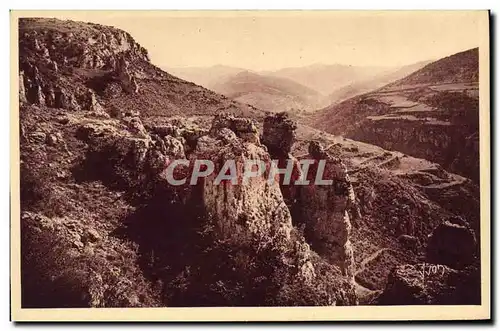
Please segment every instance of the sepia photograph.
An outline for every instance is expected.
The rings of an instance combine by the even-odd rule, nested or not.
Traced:
[[[11,227],[11,300],[14,320],[300,320],[485,319],[490,317],[490,209],[489,156],[490,150],[489,11],[218,11],[10,11],[11,18]]]

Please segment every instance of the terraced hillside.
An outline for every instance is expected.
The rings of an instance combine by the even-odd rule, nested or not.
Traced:
[[[352,239],[355,262],[355,277],[359,299],[362,304],[367,304],[373,301],[385,288],[388,276],[392,269],[400,265],[426,262],[427,240],[433,229],[447,219],[459,217],[465,221],[479,234],[479,188],[473,181],[459,175],[447,172],[438,164],[410,156],[400,152],[389,151],[373,145],[325,133],[307,126],[299,125],[297,132],[297,142],[294,147],[294,154],[299,156],[305,153],[308,140],[320,141],[331,154],[339,157],[344,161],[357,198],[360,216],[352,218]]]
[[[286,113],[268,113],[240,103],[164,72],[149,61],[148,52],[126,32],[97,24],[47,19],[21,19],[19,25],[19,152],[21,213],[12,226],[20,225],[22,306],[28,308],[111,307],[282,306],[385,304],[476,304],[479,299],[478,271],[479,189],[470,179],[449,172],[432,162],[296,124]],[[195,184],[171,185],[165,167],[180,158],[190,165],[176,168],[180,175],[189,175],[196,160],[210,160],[219,171],[228,160],[234,160],[239,177],[248,160],[262,160],[267,170],[253,180],[232,185],[218,185],[214,173]],[[299,174],[298,161],[307,159],[315,169],[325,160],[324,179],[331,179],[331,185],[285,185],[265,178],[272,160],[292,161],[294,177]],[[407,90],[379,91],[376,98],[387,98],[370,104],[363,121],[379,122],[366,116],[384,116],[414,102],[424,103],[438,92],[427,86],[423,97],[401,96]],[[446,272],[430,283],[415,282],[411,270],[421,262],[446,266]],[[400,108],[378,113],[372,109],[391,110],[390,102],[398,102]]]
[[[403,79],[390,84],[380,89],[345,101],[339,104],[325,108],[313,115],[305,122],[314,127],[336,134],[377,145],[389,150],[400,151],[413,156],[427,159],[440,164],[449,171],[463,175],[478,182],[479,178],[479,120],[478,49],[476,48],[434,62]]]

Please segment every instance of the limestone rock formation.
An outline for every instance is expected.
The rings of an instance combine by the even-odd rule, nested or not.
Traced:
[[[104,27],[96,25],[88,31],[89,39],[84,42],[72,33],[53,28],[60,22],[56,20],[42,20],[34,18],[20,20],[21,37],[19,42],[20,52],[25,55],[20,62],[20,71],[24,72],[21,78],[20,94],[26,94],[27,102],[51,107],[75,110],[84,109],[94,111],[102,110],[94,91],[77,86],[72,86],[60,72],[77,72],[85,77],[97,76],[101,81],[116,78],[121,84],[123,89],[129,93],[137,93],[139,88],[133,71],[128,62],[139,61],[149,62],[149,58],[145,49],[138,45],[128,33],[114,29],[100,29]],[[38,29],[27,28],[37,26]],[[38,61],[39,57],[45,60]]]
[[[295,186],[295,181],[299,179],[302,174],[299,162],[296,157],[291,154],[291,150],[295,140],[297,124],[291,120],[287,113],[279,113],[277,114],[271,114],[265,117],[263,127],[262,143],[266,146],[273,160],[277,160],[277,165],[279,169],[285,169],[291,164],[289,183],[285,183],[286,173],[279,174],[279,181],[285,202],[289,208],[293,209],[297,199],[299,188]]]
[[[259,237],[265,236],[271,242],[289,239],[292,227],[290,214],[287,207],[283,202],[278,182],[269,183],[264,175],[256,178],[248,178],[246,184],[242,172],[246,161],[253,160],[261,160],[268,164],[270,163],[270,158],[268,153],[258,145],[258,139],[254,136],[242,138],[243,146],[237,135],[248,134],[252,125],[242,119],[238,119],[223,117],[215,117],[209,136],[201,137],[193,154],[199,159],[214,160],[215,166],[214,174],[204,180],[203,199],[211,214],[218,220],[222,232],[233,237],[238,241],[246,239],[241,237],[240,233],[250,233]],[[220,185],[214,184],[216,176],[223,166],[226,160],[235,160],[238,173],[233,183],[229,182]]]
[[[206,212],[215,222],[217,231],[222,239],[241,245],[250,245],[257,242],[259,250],[271,250],[279,254],[281,262],[288,266],[289,272],[302,282],[303,286],[310,287],[321,282],[316,276],[313,253],[303,239],[295,239],[291,215],[284,201],[277,181],[268,182],[269,164],[271,160],[270,155],[260,146],[254,129],[247,120],[221,116],[214,119],[209,135],[199,138],[196,149],[190,157],[213,160],[215,164],[215,173],[204,179],[202,186],[202,197]],[[237,175],[233,183],[229,180],[218,185],[214,184],[216,175],[222,167],[226,160],[236,160]],[[262,175],[245,181],[242,171],[247,160],[260,160],[266,163],[266,171]],[[345,304],[344,300],[333,299],[332,304]],[[349,289],[350,285],[346,282],[344,286]]]
[[[98,122],[90,119],[80,127],[78,136],[89,145],[85,168],[99,168],[99,177],[113,187],[126,187],[132,190],[141,190],[140,194],[153,197],[160,192],[177,192],[179,199],[176,208],[190,210],[187,214],[194,218],[207,219],[201,226],[209,231],[211,240],[215,240],[228,249],[236,249],[246,256],[248,250],[265,255],[270,254],[274,260],[272,270],[255,269],[278,284],[284,282],[278,289],[282,296],[279,300],[290,303],[291,298],[297,291],[308,289],[313,297],[300,302],[336,305],[352,304],[356,302],[352,284],[338,269],[327,267],[331,270],[318,276],[316,268],[324,269],[325,265],[293,227],[291,214],[283,199],[279,183],[267,181],[271,157],[259,142],[255,126],[247,119],[223,115],[214,118],[210,131],[196,130],[188,125],[154,127],[155,134],[147,132],[139,118],[126,117],[121,121],[111,120]],[[175,189],[166,179],[164,169],[169,160],[187,158],[190,162],[190,167],[179,167],[177,175],[186,176],[188,183]],[[205,178],[200,178],[196,186],[188,185],[195,160],[211,160],[215,166],[214,173]],[[242,171],[247,160],[262,160],[266,165],[266,171],[258,177],[244,179]],[[227,160],[234,160],[237,173],[233,180],[227,179],[217,183],[216,177]],[[190,135],[195,141],[194,145],[186,142]],[[99,160],[107,160],[107,166],[98,165]],[[191,150],[187,156],[183,150],[188,145]],[[333,277],[326,283],[324,276]],[[244,271],[237,269],[232,271],[238,274]],[[258,264],[255,268],[264,268]],[[333,285],[340,287],[334,290]],[[255,258],[252,254],[247,258]]]
[[[473,263],[477,250],[476,239],[473,231],[468,226],[464,225],[455,224],[448,221],[445,221],[434,229],[428,240],[427,249],[427,260],[431,263],[443,264],[455,269],[461,269]]]
[[[332,263],[339,266],[345,275],[352,277],[354,271],[352,246],[349,237],[351,226],[348,210],[355,204],[354,192],[350,183],[347,171],[341,160],[331,157],[324,151],[319,143],[312,141],[310,145],[308,158],[315,161],[310,167],[307,175],[308,185],[300,186],[298,199],[300,220],[305,226],[306,238],[311,241],[313,249]],[[325,165],[323,175],[323,180],[333,180],[332,185],[316,185],[315,182],[320,160],[325,160]]]
[[[22,71],[20,71],[19,76],[19,103],[27,103],[26,90],[24,83],[24,72]]]
[[[130,57],[139,59],[149,62],[149,57],[147,52],[144,48],[137,44],[130,34],[116,29],[99,29],[104,27],[97,24],[89,25],[87,33],[88,39],[83,41],[71,31],[72,25],[78,25],[71,22],[66,22],[67,26],[61,29],[60,26],[61,22],[55,19],[47,19],[29,18],[20,21],[21,46],[25,49],[38,54],[42,57],[48,58],[59,66],[65,66],[82,67],[95,69],[100,68],[106,68],[115,69],[118,54],[129,53]],[[30,27],[36,26],[39,29],[27,29],[28,25]],[[50,52],[51,47],[57,49],[57,52]]]
[[[386,287],[384,291],[378,299],[378,304],[385,305],[426,305],[431,304],[438,305],[461,304],[467,303],[472,304],[478,304],[480,300],[479,272],[476,266],[468,269],[460,271],[455,270],[443,265],[435,264],[417,264],[415,265],[404,265],[394,268],[389,275]]]
[[[266,116],[264,120],[262,141],[264,145],[266,145],[270,153],[274,157],[288,157],[288,155],[291,151],[292,146],[295,140],[295,131],[297,127],[296,123],[290,119],[286,112]]]
[[[260,145],[260,142],[257,128],[255,124],[251,119],[243,118],[236,118],[233,116],[225,114],[217,115],[214,120],[210,132],[213,135],[217,135],[220,129],[226,128],[234,132],[237,136],[245,141]]]
[[[345,275],[353,277],[353,254],[349,236],[351,227],[349,211],[356,208],[354,192],[345,167],[340,160],[329,155],[317,141],[311,141],[309,147],[309,154],[301,159],[313,161],[307,173],[308,185],[295,185],[295,181],[303,174],[297,159],[290,154],[295,138],[296,123],[287,116],[286,112],[267,116],[264,121],[262,141],[267,147],[272,157],[278,159],[280,168],[286,168],[288,159],[293,163],[291,184],[281,186],[284,197],[292,212],[295,222],[300,226],[304,227],[306,239],[312,244],[312,248],[331,263],[338,266]],[[317,185],[315,182],[320,160],[325,163],[323,180],[333,180],[332,185]],[[280,183],[283,183],[284,176],[280,176]]]

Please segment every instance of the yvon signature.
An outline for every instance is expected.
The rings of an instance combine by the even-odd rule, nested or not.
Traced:
[[[442,265],[438,265],[422,263],[423,264],[414,265],[413,268],[417,269],[422,278],[422,281],[425,282],[426,277],[437,275],[443,276],[446,272],[446,268]]]

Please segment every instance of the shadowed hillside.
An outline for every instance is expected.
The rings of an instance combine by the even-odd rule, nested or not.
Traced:
[[[374,77],[367,80],[356,81],[345,86],[339,88],[331,93],[328,97],[329,103],[334,104],[343,101],[361,94],[363,94],[382,87],[394,81],[407,76],[429,63],[431,61],[424,61],[402,67],[395,70],[389,70],[380,74],[378,74]]]
[[[239,102],[250,104],[261,109],[274,112],[287,111],[299,111],[297,110],[309,111],[320,107],[322,99],[320,95],[315,91],[289,79],[262,75],[245,71],[221,80],[211,86],[211,89]]]
[[[112,27],[89,23],[33,18],[19,21],[19,98],[21,270],[22,308],[126,307],[331,306],[382,304],[477,304],[479,300],[479,188],[471,179],[450,172],[436,163],[399,151],[401,142],[430,146],[429,160],[442,155],[437,148],[451,148],[449,136],[455,127],[473,132],[467,139],[474,144],[474,108],[477,89],[473,83],[439,84],[407,89],[380,90],[323,110],[313,123],[316,128],[297,123],[286,113],[276,113],[278,104],[270,104],[271,113],[233,100],[165,72],[150,62],[148,53],[129,33]],[[230,84],[222,87],[237,100],[250,91],[276,97],[284,103],[299,104],[317,96],[311,89],[285,79],[242,73]],[[173,174],[187,179],[199,160],[211,161],[215,171],[197,181],[173,185],[168,168],[176,160],[183,160]],[[234,161],[237,180],[241,178],[248,162],[260,160],[266,167],[249,180],[216,182],[217,173],[224,173],[226,161]],[[308,160],[312,171],[304,174],[306,183],[288,185],[271,177],[274,160],[280,165],[290,162],[293,179],[302,178],[301,160]],[[422,282],[415,271],[423,262],[445,270],[430,282]],[[393,151],[325,132],[359,135],[361,141],[380,133],[374,144],[390,143]],[[328,185],[315,185],[313,177],[323,164],[322,178],[332,182]],[[335,68],[349,76],[352,68]],[[373,132],[359,130],[370,123]],[[387,129],[375,126],[389,120]],[[417,121],[426,122],[411,131]],[[433,132],[418,131],[429,126]]]
[[[479,178],[479,104],[478,81],[478,49],[476,48],[450,56],[434,62],[398,81],[389,84],[379,89],[325,108],[310,117],[306,122],[319,129],[377,145],[387,149],[400,151],[416,157],[420,157],[439,163],[449,171],[461,174],[477,182]]]

